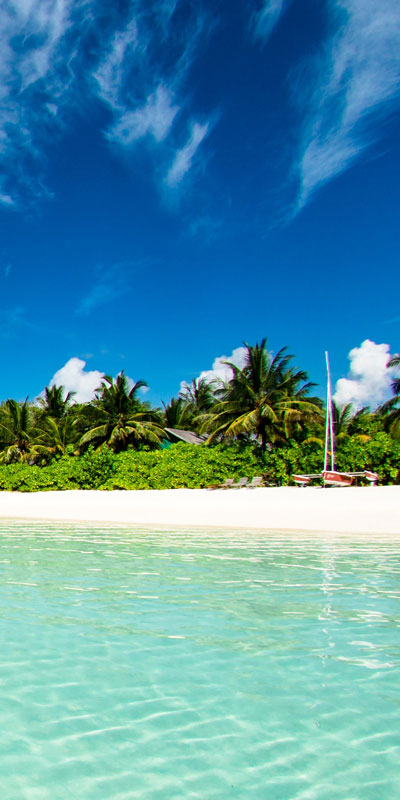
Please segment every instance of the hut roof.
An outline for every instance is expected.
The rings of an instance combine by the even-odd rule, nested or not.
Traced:
[[[165,430],[171,438],[176,440],[183,441],[189,444],[194,444],[199,445],[204,443],[209,435],[205,434],[200,435],[194,432],[186,430],[177,429],[165,428]]]

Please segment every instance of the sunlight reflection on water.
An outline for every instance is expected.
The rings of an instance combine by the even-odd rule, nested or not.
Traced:
[[[397,799],[398,745],[399,591],[400,543],[388,537],[313,534],[212,531],[152,531],[113,526],[48,525],[12,523],[1,526],[0,550],[2,653],[1,662],[0,748],[2,759],[2,798],[11,798],[140,798],[256,798],[272,800],[358,800]]]

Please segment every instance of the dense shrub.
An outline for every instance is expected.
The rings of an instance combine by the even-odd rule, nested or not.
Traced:
[[[116,458],[115,470],[106,483],[104,488],[116,489],[121,488],[132,489],[200,488],[216,483],[223,482],[227,476],[237,478],[243,475],[252,477],[263,472],[265,468],[262,457],[256,455],[252,449],[233,446],[224,447],[220,445],[208,448],[180,443],[166,450],[155,452],[142,452],[127,451]]]
[[[246,474],[249,478],[262,474],[268,483],[276,485],[290,485],[293,473],[319,473],[323,464],[323,448],[315,443],[293,443],[263,454],[249,446],[236,444],[207,447],[181,443],[161,451],[131,450],[116,455],[105,446],[96,450],[89,449],[86,453],[78,457],[68,453],[43,467],[24,464],[0,465],[0,490],[25,492],[74,489],[146,489],[199,488],[223,482],[227,477],[238,478]],[[341,471],[375,470],[379,475],[380,483],[400,483],[400,442],[394,440],[385,432],[378,432],[366,442],[357,436],[346,437],[338,447],[336,455],[336,468]]]
[[[336,450],[335,466],[338,471],[349,472],[368,470],[376,472],[379,476],[379,484],[395,484],[400,482],[400,442],[396,441],[384,432],[377,432],[374,436],[367,440],[360,439],[358,435],[346,437],[341,441]],[[291,476],[295,473],[305,473],[311,474],[321,472],[323,465],[323,448],[313,443],[292,443],[290,447],[277,450],[266,454],[265,461],[265,473],[270,482],[285,485],[292,483]]]
[[[284,447],[265,453],[265,462],[264,475],[267,482],[278,485],[288,485],[293,483],[291,476],[296,473],[316,473],[321,472],[323,463],[323,454],[322,449],[314,444],[300,444],[293,442],[288,447]]]
[[[27,492],[34,491],[80,489],[100,489],[112,473],[115,465],[115,457],[112,452],[105,447],[95,451],[90,450],[80,457],[75,457],[71,454],[67,454],[58,459],[54,459],[49,465],[43,467],[35,465],[22,464],[0,465],[0,490],[13,491],[23,491]]]
[[[400,442],[396,441],[384,432],[377,432],[374,436],[367,440],[360,439],[358,435],[346,437],[338,445],[336,451],[335,466],[338,471],[349,472],[368,470],[376,472],[379,476],[379,484],[395,484],[400,482]],[[295,473],[302,473],[311,474],[321,472],[323,465],[323,448],[314,443],[293,443],[287,448],[281,448],[265,455],[265,473],[270,482],[280,485],[287,485],[293,482],[291,476]]]
[[[386,484],[395,484],[400,482],[400,440],[394,440],[388,433],[378,432],[367,441],[363,441],[357,436],[349,437],[343,441],[337,453],[337,468],[342,471],[373,470],[379,474],[379,482]]]
[[[128,451],[117,455],[106,447],[95,450],[90,449],[83,455],[78,457],[68,454],[43,467],[22,464],[0,465],[0,490],[13,491],[34,491],[76,489],[162,489],[186,487],[190,488],[201,487],[224,481],[226,477],[238,478],[243,475],[252,476],[263,473],[265,467],[262,457],[254,453],[252,449],[235,446],[226,447],[218,446],[209,448],[181,443],[163,451]]]

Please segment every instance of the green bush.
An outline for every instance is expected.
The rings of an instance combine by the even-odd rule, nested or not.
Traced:
[[[379,476],[379,484],[395,484],[400,482],[400,443],[392,438],[386,433],[379,431],[369,439],[365,440],[356,435],[346,437],[338,443],[335,460],[336,470],[344,472],[351,472],[367,470],[376,472]],[[315,443],[292,443],[290,447],[277,449],[265,455],[265,475],[270,482],[280,485],[287,485],[293,482],[291,477],[294,473],[311,474],[321,472],[323,467],[323,447]]]
[[[77,457],[67,454],[43,467],[22,464],[0,465],[0,491],[34,491],[76,489],[144,489],[199,488],[224,481],[226,477],[240,478],[243,474],[250,477],[263,473],[265,466],[263,459],[250,448],[245,448],[234,445],[227,447],[219,445],[209,448],[181,443],[168,449],[159,451],[128,451],[117,455],[105,446],[97,450],[89,449],[84,455]]]
[[[262,457],[256,455],[251,448],[244,448],[234,445],[226,447],[219,445],[210,448],[180,443],[162,451],[144,452],[127,451],[115,457],[115,468],[112,475],[107,481],[103,488],[112,489],[160,489],[183,488],[200,488],[224,481],[226,477],[240,478],[243,474],[251,477],[263,473],[265,466]]]
[[[395,484],[400,482],[400,441],[394,439],[388,434],[382,431],[377,433],[367,441],[363,441],[357,436],[348,437],[343,442],[337,452],[337,468],[341,471],[360,471],[365,469],[375,471],[379,476],[379,482],[386,484]]]
[[[49,464],[43,467],[35,465],[22,464],[0,465],[0,490],[7,491],[23,491],[27,492],[36,491],[76,489],[100,489],[112,473],[114,467],[115,457],[111,451],[105,447],[94,451],[90,449],[83,455],[78,457],[68,454],[54,460]]]
[[[237,479],[244,475],[251,477],[261,474],[270,484],[288,485],[293,483],[292,474],[297,473],[320,473],[323,465],[323,448],[316,443],[300,443],[291,442],[288,447],[277,448],[264,454],[250,446],[235,444],[206,447],[180,443],[167,449],[156,451],[129,451],[115,455],[106,445],[96,450],[90,449],[78,458],[70,452],[44,466],[21,464],[0,465],[0,491],[19,491],[26,492],[73,489],[152,489],[199,488],[221,483],[228,477]],[[400,482],[400,442],[394,440],[386,433],[379,431],[366,442],[355,435],[344,438],[337,447],[336,466],[339,471],[373,470],[379,474],[379,482],[387,484]]]

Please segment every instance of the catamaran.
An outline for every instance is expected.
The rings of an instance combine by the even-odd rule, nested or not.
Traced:
[[[375,473],[367,470],[356,472],[338,472],[335,468],[335,447],[334,430],[333,407],[329,358],[328,351],[325,351],[326,366],[327,372],[327,389],[326,412],[325,437],[324,460],[323,470],[321,473],[304,475],[292,475],[294,482],[302,486],[308,485],[312,480],[322,478],[324,486],[351,486],[355,478],[362,477],[369,481],[371,485],[375,485],[379,476]]]

